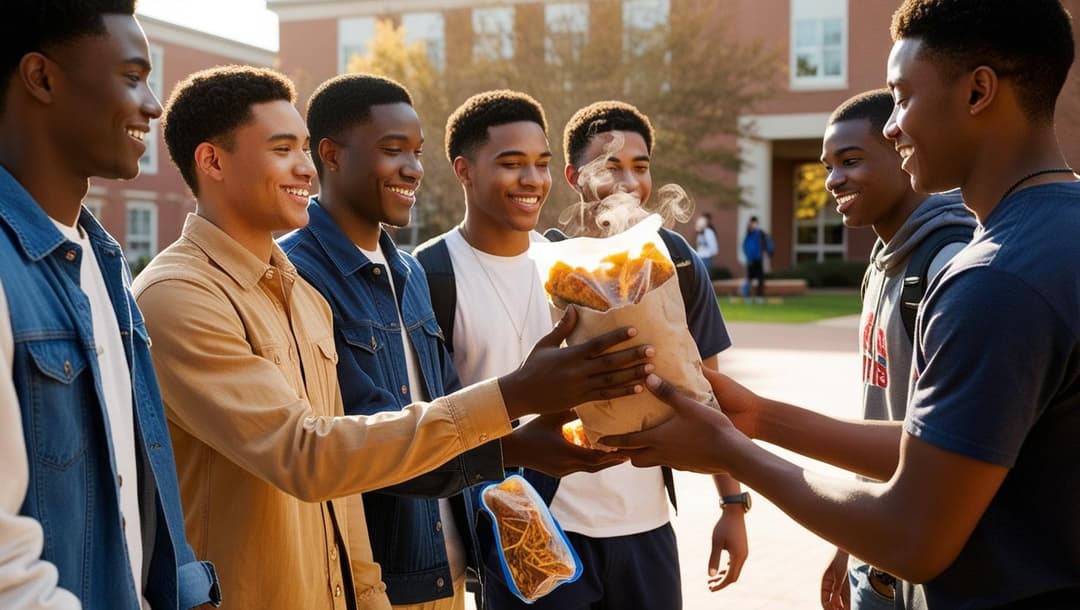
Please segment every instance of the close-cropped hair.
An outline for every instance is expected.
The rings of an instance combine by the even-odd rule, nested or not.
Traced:
[[[170,156],[193,193],[198,196],[194,156],[196,148],[203,142],[211,142],[228,150],[232,149],[235,131],[253,120],[252,105],[277,101],[295,102],[295,89],[288,77],[269,69],[235,65],[217,67],[193,73],[176,85],[166,105],[162,119],[164,137]]]
[[[413,105],[411,95],[403,85],[391,79],[376,75],[355,73],[337,76],[326,81],[318,87],[309,99],[306,119],[313,150],[312,158],[318,174],[322,177],[322,161],[317,151],[319,142],[324,138],[336,138],[351,126],[370,120],[372,106],[399,103]]]
[[[4,0],[3,17],[0,21],[0,102],[0,112],[3,111],[10,81],[19,63],[26,54],[36,52],[47,52],[49,48],[69,42],[79,37],[107,34],[103,16],[111,14],[134,15],[136,0]]]
[[[446,154],[451,163],[459,156],[468,156],[479,146],[489,139],[489,128],[517,122],[535,122],[547,133],[547,123],[544,111],[537,100],[525,93],[509,90],[494,90],[477,94],[469,98],[451,114],[447,121],[445,141]]]
[[[563,140],[563,148],[568,163],[576,167],[583,165],[588,159],[581,158],[592,137],[602,133],[614,131],[624,131],[635,132],[641,135],[645,142],[647,150],[651,153],[655,137],[654,129],[648,117],[632,104],[620,101],[599,101],[579,109],[569,120],[564,129]]]
[[[841,122],[859,120],[868,120],[874,133],[882,134],[884,127],[892,113],[895,106],[893,96],[889,90],[882,88],[861,93],[849,98],[833,111],[828,120],[828,126]]]
[[[893,15],[891,27],[892,40],[917,39],[922,42],[924,51],[955,77],[983,65],[991,67],[999,77],[1015,83],[1016,94],[1023,109],[1031,120],[1048,121],[1053,119],[1055,105],[1074,59],[1074,42],[1070,16],[1059,0],[906,0]]]

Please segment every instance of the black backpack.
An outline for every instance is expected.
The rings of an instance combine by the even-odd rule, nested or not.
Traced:
[[[963,225],[946,225],[935,230],[925,237],[910,256],[903,280],[901,292],[901,316],[907,336],[914,344],[915,326],[919,305],[924,297],[930,281],[928,274],[931,263],[945,246],[956,243],[970,243],[975,227]],[[873,266],[873,261],[885,245],[879,238],[873,247],[869,264],[864,274],[860,291],[860,299],[865,301],[865,295]]]

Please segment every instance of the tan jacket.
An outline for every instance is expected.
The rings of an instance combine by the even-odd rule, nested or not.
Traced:
[[[163,395],[176,456],[187,534],[198,558],[214,561],[220,578],[225,609],[345,609],[344,556],[351,547],[353,579],[360,609],[390,610],[378,566],[373,563],[361,501],[346,503],[344,497],[401,482],[438,466],[459,453],[511,432],[498,384],[493,380],[427,403],[416,403],[401,411],[369,416],[344,416],[337,378],[331,312],[323,298],[301,278],[276,244],[268,265],[207,220],[190,214],[179,240],[158,255],[137,279],[133,287],[153,342],[151,352]]]

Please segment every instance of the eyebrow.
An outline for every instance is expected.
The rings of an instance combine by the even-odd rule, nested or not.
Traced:
[[[838,157],[843,155],[849,152],[856,151],[861,151],[865,150],[861,147],[856,145],[850,145],[842,148],[836,151],[832,155]],[[823,164],[825,163],[826,155],[822,155],[819,159]]]
[[[135,65],[148,72],[152,71],[152,66],[149,60],[142,57],[135,56],[125,59],[122,63],[125,65]]]
[[[641,155],[633,158],[631,161],[634,162],[651,162],[650,156],[646,155]],[[612,162],[619,162],[622,160],[613,155],[607,158],[607,161]]]
[[[398,141],[396,140],[410,141],[410,136],[403,134],[388,134],[379,138],[379,142],[391,140]],[[425,142],[425,140],[422,136],[419,140],[421,144]]]
[[[495,159],[500,159],[505,157],[524,156],[528,156],[526,152],[522,151],[514,150],[510,150],[508,151],[503,151],[496,155]],[[546,151],[539,156],[542,158],[552,157],[552,153],[550,151]]]

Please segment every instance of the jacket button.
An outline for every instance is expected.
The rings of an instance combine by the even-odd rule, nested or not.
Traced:
[[[478,439],[482,442],[486,442],[488,439],[488,435],[484,433],[483,433],[479,435]]]
[[[439,532],[442,531],[443,527],[441,521],[437,521],[435,524],[435,531]]]
[[[442,589],[445,585],[445,580],[441,577],[440,577],[436,580],[436,584],[437,588]]]
[[[375,266],[372,272],[374,276],[381,276],[382,272],[381,267]]]
[[[377,342],[375,338],[373,336],[371,340],[371,345],[372,349],[376,349],[377,347]]]
[[[337,559],[337,549],[336,544],[332,546],[331,547],[329,553],[330,557],[333,561]]]
[[[118,486],[122,487],[123,483],[123,479],[121,474],[120,476],[118,473],[117,477],[118,481]]]
[[[63,367],[65,374],[70,375],[72,371],[72,366],[70,362],[71,361],[65,360]]]
[[[335,584],[334,592],[334,596],[336,597],[340,597],[342,593],[342,589],[340,584],[336,585]]]
[[[272,279],[274,275],[274,273],[273,269],[269,269],[265,272],[264,277],[267,279]]]
[[[407,395],[408,391],[408,389],[406,385],[402,385],[400,389],[400,390],[403,395]]]
[[[75,250],[70,250],[65,253],[65,259],[70,262],[75,261],[76,257],[77,259],[77,254]]]

